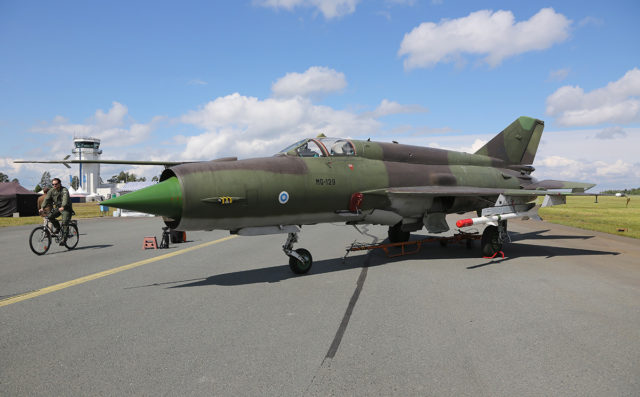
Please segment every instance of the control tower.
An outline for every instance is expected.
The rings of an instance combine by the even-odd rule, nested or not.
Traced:
[[[75,160],[99,160],[102,150],[99,149],[100,143],[100,139],[87,137],[76,137],[74,140],[74,148],[72,152],[75,156]],[[100,175],[100,164],[85,164],[79,163],[79,185],[87,194],[96,194],[100,183],[99,179]]]

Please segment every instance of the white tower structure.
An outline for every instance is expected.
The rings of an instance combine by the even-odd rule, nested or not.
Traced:
[[[75,156],[75,160],[99,160],[102,150],[99,149],[100,143],[100,139],[87,137],[76,137],[74,140],[74,148],[72,152]],[[85,164],[79,163],[79,185],[88,195],[96,194],[100,184],[100,164]]]

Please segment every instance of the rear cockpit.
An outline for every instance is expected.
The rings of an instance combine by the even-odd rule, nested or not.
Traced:
[[[282,150],[277,154],[302,157],[319,157],[342,156],[356,156],[356,150],[354,145],[349,139],[336,138],[320,137],[318,138],[304,139]]]

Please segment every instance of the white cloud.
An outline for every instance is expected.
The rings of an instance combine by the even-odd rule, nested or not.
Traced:
[[[623,177],[627,176],[632,175],[634,166],[620,159],[615,162],[616,163],[611,164],[599,161],[595,163],[596,167],[596,175],[600,176],[613,177]]]
[[[94,117],[96,125],[104,128],[115,127],[120,126],[124,124],[124,119],[127,115],[128,111],[127,107],[119,103],[114,101],[111,108],[107,113],[100,109],[96,110]]]
[[[390,101],[386,99],[383,99],[380,104],[370,115],[377,118],[390,115],[399,114],[421,113],[425,113],[429,111],[426,107],[419,105],[403,105],[396,102]]]
[[[346,137],[379,131],[381,125],[372,115],[361,115],[324,106],[315,105],[309,100],[300,96],[289,98],[270,98],[262,100],[235,93],[224,97],[220,97],[204,105],[201,109],[189,112],[180,118],[181,123],[194,125],[207,131],[199,135],[186,137],[178,137],[178,141],[187,143],[181,158],[194,159],[211,159],[223,156],[253,157],[271,155],[294,141],[323,133],[328,136],[342,136]]]
[[[346,79],[344,74],[333,69],[317,66],[312,66],[303,73],[289,73],[272,84],[272,93],[277,97],[312,96],[322,94],[326,94],[343,90],[347,85]]]
[[[126,106],[118,102],[113,102],[111,107],[106,113],[100,109],[85,123],[70,123],[65,117],[57,116],[49,123],[44,123],[32,128],[32,132],[47,134],[55,137],[46,145],[50,156],[63,156],[69,153],[70,137],[91,137],[101,139],[101,147],[122,147],[129,146],[143,142],[149,138],[152,131],[164,118],[159,116],[153,118],[151,122],[147,124],[135,123],[128,115],[128,110]]]
[[[604,23],[603,19],[595,17],[587,16],[578,22],[578,27],[583,27],[592,25],[595,26],[599,27],[604,25]]]
[[[535,174],[537,178],[547,175],[544,179],[574,180],[581,181],[593,181],[593,175],[594,171],[593,164],[586,161],[580,161],[575,159],[554,155],[555,156],[543,157],[536,161],[535,166],[537,170]]]
[[[549,77],[548,80],[551,81],[561,81],[565,79],[566,79],[569,74],[570,70],[569,68],[562,68],[564,69],[553,70],[549,73]]]
[[[200,79],[192,79],[186,84],[191,85],[198,85],[203,86],[208,84],[207,82]]]
[[[443,146],[437,145],[433,147],[438,147],[447,150],[451,150],[473,154],[474,153],[485,145],[488,141],[488,140],[477,138],[475,138],[473,142],[470,146],[468,144],[464,144],[461,146],[453,146],[449,145]],[[470,137],[465,140],[470,141]]]
[[[478,139],[476,139],[472,145],[470,149],[469,153],[474,153],[484,146],[484,145],[489,142],[484,140]]]
[[[578,162],[574,160],[568,159],[564,157],[558,156],[550,156],[545,158],[540,161],[540,165],[554,168],[561,167],[569,167],[578,164]]]
[[[386,0],[385,2],[390,5],[396,5],[413,6],[416,4],[416,0]]]
[[[610,162],[599,160],[587,160],[583,159],[579,160],[558,156],[550,156],[540,160],[536,166],[547,175],[555,179],[560,179],[586,181],[597,182],[598,184],[607,186],[612,183],[617,183],[620,188],[624,187],[627,183],[631,182],[634,186],[639,183],[640,171],[632,163],[619,159],[614,162]],[[594,191],[602,190],[601,186]]]
[[[356,6],[360,0],[254,0],[254,4],[266,7],[270,7],[276,9],[282,8],[291,11],[297,7],[315,8],[323,14],[326,19],[330,19],[347,15],[355,12]]]
[[[637,67],[626,73],[623,77],[616,81],[608,83],[605,87],[599,88],[587,93],[579,86],[563,86],[547,98],[546,114],[557,117],[557,121],[560,125],[571,126],[587,126],[607,123],[626,124],[640,120],[640,71]]]
[[[603,139],[599,136],[603,130],[546,131],[543,135],[534,166],[536,167],[535,177],[541,179],[556,179],[573,180],[596,183],[595,191],[617,188],[628,188],[640,186],[640,165],[637,158],[637,147],[640,147],[640,128],[626,128],[624,136],[614,132],[615,139]]]
[[[610,139],[623,138],[627,136],[627,133],[620,127],[610,127],[604,129],[600,132],[595,135],[596,138],[601,139]]]
[[[0,171],[8,175],[10,179],[13,179],[15,174],[18,174],[22,168],[26,168],[27,164],[17,164],[12,161],[17,160],[9,157],[0,158]]]
[[[528,20],[515,23],[514,16],[511,11],[502,10],[495,12],[488,10],[477,11],[459,19],[444,19],[437,23],[427,22],[423,23],[404,36],[398,54],[407,56],[404,62],[405,69],[429,67],[441,62],[461,61],[463,54],[486,55],[482,60],[494,67],[501,63],[505,58],[530,51],[546,49],[568,38],[571,21],[551,8],[544,8]]]

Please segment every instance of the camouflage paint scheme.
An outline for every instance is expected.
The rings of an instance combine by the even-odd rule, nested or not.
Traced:
[[[442,232],[449,228],[441,225],[447,213],[477,211],[493,206],[500,194],[508,193],[530,201],[541,195],[550,193],[546,189],[568,188],[580,193],[594,185],[559,181],[538,181],[531,177],[532,166],[544,126],[542,121],[527,117],[520,117],[474,154],[408,145],[321,137],[303,140],[272,157],[238,160],[234,158],[176,165],[163,171],[160,183],[101,203],[105,205],[162,215],[167,225],[176,230],[201,230],[222,229],[237,232],[243,229],[270,226],[302,225],[326,222],[368,223],[402,227],[403,231],[420,230],[425,224],[430,232]],[[362,193],[362,199],[356,209],[351,201],[356,193]]]

